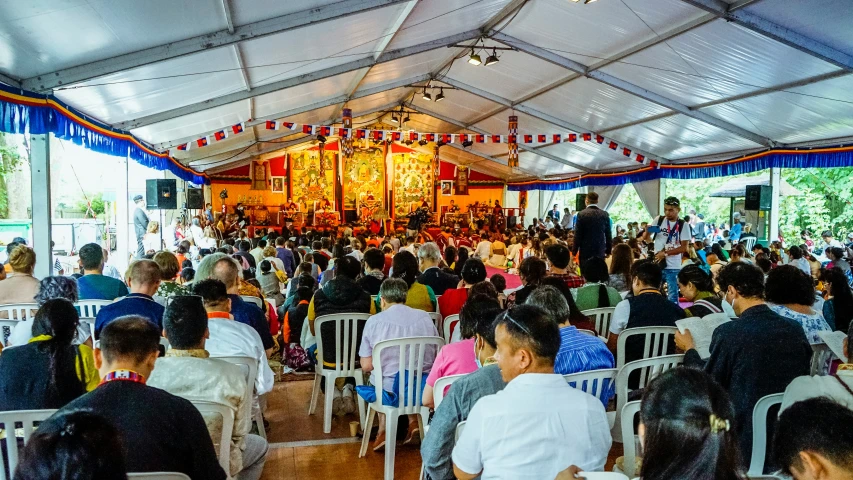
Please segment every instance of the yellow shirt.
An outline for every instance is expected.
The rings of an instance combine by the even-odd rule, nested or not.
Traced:
[[[78,378],[86,384],[86,391],[92,391],[99,385],[100,381],[99,373],[95,367],[93,353],[92,349],[86,345],[78,345],[82,360],[82,371],[80,362],[75,362],[75,368]],[[29,343],[40,341],[46,341],[53,338],[49,335],[39,335],[29,340]]]

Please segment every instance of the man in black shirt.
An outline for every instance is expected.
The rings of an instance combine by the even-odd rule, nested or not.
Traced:
[[[144,318],[136,316],[125,316],[110,323],[101,331],[100,348],[95,350],[95,364],[103,380],[99,387],[67,405],[46,422],[51,423],[60,414],[75,410],[88,409],[108,419],[118,430],[125,448],[126,464],[129,472],[181,472],[194,479],[223,480],[227,478],[218,461],[212,441],[202,416],[193,404],[186,400],[145,384],[153,369],[157,358],[160,334],[156,326]]]
[[[458,287],[459,279],[456,275],[447,274],[438,267],[442,260],[441,253],[437,244],[433,242],[428,242],[418,249],[417,255],[422,273],[416,280],[422,284],[430,287],[436,295],[442,295],[449,289],[454,289]]]

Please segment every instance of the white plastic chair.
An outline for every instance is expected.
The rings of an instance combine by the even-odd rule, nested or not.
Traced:
[[[740,243],[742,243],[744,247],[746,252],[751,252],[757,241],[757,237],[747,237],[742,239]]]
[[[627,402],[629,392],[628,381],[632,372],[639,371],[639,382],[638,389],[645,388],[649,382],[669,369],[674,368],[683,363],[684,358],[684,354],[678,354],[640,360],[629,362],[619,370],[616,379],[617,416],[614,427],[610,430],[614,442],[622,443],[622,434],[620,426],[620,418],[621,412]]]
[[[585,310],[581,312],[593,321],[597,334],[607,340],[609,337],[609,329],[615,307],[608,307],[604,308],[598,308]]]
[[[756,478],[751,475],[761,475],[764,469],[767,446],[767,440],[766,436],[767,430],[768,413],[770,408],[775,405],[782,403],[784,393],[778,393],[765,396],[760,399],[756,404],[753,411],[753,427],[752,450],[748,473],[751,478]]]
[[[814,376],[818,375],[823,376],[828,374],[830,360],[833,354],[829,347],[824,343],[811,345],[813,352],[811,359],[810,375]]]
[[[444,318],[442,324],[442,331],[445,344],[451,343],[451,339],[454,328],[458,328],[459,317],[458,313],[454,315],[450,315]]]
[[[621,412],[620,426],[623,439],[631,439],[633,440],[623,442],[623,473],[632,479],[640,473],[636,471],[636,460],[639,453],[636,448],[635,437],[637,433],[634,428],[634,422],[636,414],[640,411],[641,401],[633,401],[625,404]]]
[[[128,473],[127,475],[128,479],[162,480],[191,480],[190,477],[185,474],[176,472],[146,472],[144,473]]]
[[[321,382],[325,378],[326,391],[324,397],[324,433],[331,433],[332,408],[334,396],[335,382],[337,378],[354,378],[356,385],[363,385],[363,372],[357,363],[360,340],[358,333],[360,324],[365,324],[371,314],[352,313],[318,316],[314,322],[317,345],[317,363],[315,367],[315,377],[309,411],[309,416],[314,413],[320,392]],[[324,357],[322,328],[323,324],[333,324],[335,339],[335,368],[323,367],[323,361]],[[365,404],[363,399],[358,395],[359,421],[363,427],[365,416]]]
[[[255,390],[254,388],[257,377],[258,362],[255,358],[240,356],[228,356],[226,357],[212,357],[240,366],[246,374],[247,384],[246,396],[243,404],[248,410],[247,416],[251,416],[252,407]],[[266,440],[266,434],[263,423],[262,412],[259,410],[254,419],[258,426],[259,435]]]
[[[626,362],[626,344],[628,339],[632,337],[637,337],[642,335],[644,338],[644,344],[642,352],[642,358],[636,360],[659,357],[667,355],[667,348],[672,338],[678,330],[676,327],[655,326],[651,327],[641,327],[625,329],[619,335],[617,341],[617,359],[616,368],[622,368]]]
[[[570,386],[589,394],[601,400],[606,401],[610,399],[602,398],[607,392],[604,389],[605,380],[609,380],[608,386],[608,390],[612,389],[619,369],[613,368],[611,369],[602,369],[563,375],[564,378]],[[607,412],[608,421],[612,430],[615,423],[616,415],[616,411],[611,412]]]
[[[377,412],[385,415],[385,429],[388,439],[385,444],[385,458],[384,479],[390,480],[394,479],[395,435],[397,428],[398,417],[402,415],[417,414],[420,436],[423,440],[425,419],[429,414],[428,409],[423,406],[421,386],[425,380],[424,361],[426,349],[431,347],[438,351],[444,344],[444,340],[438,337],[407,337],[398,339],[382,341],[374,346],[372,358],[374,367],[373,378],[377,379],[375,387],[376,401],[369,404],[366,424],[359,454],[359,459],[366,454],[374,418]],[[398,407],[387,406],[382,403],[383,399],[382,381],[383,377],[382,352],[387,349],[399,349],[398,371],[400,376],[397,393]]]
[[[437,331],[440,331],[442,327],[442,318],[440,314],[441,313],[433,312],[427,312],[431,319],[432,319]]]
[[[434,408],[437,410],[445,395],[445,390],[456,381],[465,376],[467,374],[458,374],[441,377],[436,380],[433,388]]]
[[[171,348],[170,343],[167,338],[163,337],[160,337],[159,344],[164,347],[167,352],[170,348]]]
[[[265,297],[265,302],[271,305],[273,309],[276,309],[277,307],[277,303],[275,299],[273,298]]]
[[[79,315],[81,319],[95,319],[100,308],[114,302],[111,300],[80,300],[74,305],[77,307]]]
[[[0,413],[0,424],[6,433],[5,437],[0,440],[0,445],[5,442],[8,458],[8,471],[13,475],[19,461],[19,453],[17,439],[15,433],[15,423],[21,423],[24,436],[24,443],[28,442],[35,429],[35,424],[44,421],[58,410],[52,409],[40,410],[4,411]],[[6,465],[4,465],[4,458],[0,454],[0,480],[6,480]]]
[[[458,442],[458,440],[461,436],[465,428],[466,422],[468,421],[462,421],[457,424],[455,431],[454,439],[454,443]]]
[[[262,309],[264,309],[264,302],[258,297],[253,296],[241,295],[240,298],[246,302],[251,303],[257,306]]]
[[[623,474],[614,472],[581,472],[577,474],[577,477],[582,478],[586,478],[592,480],[629,480],[629,478]]]
[[[221,417],[221,424],[217,423],[216,425],[221,425],[220,435],[219,438],[212,438],[213,443],[218,452],[218,457],[220,465],[226,474],[230,476],[230,463],[231,441],[235,420],[235,415],[232,409],[224,405],[205,401],[193,401],[191,402],[199,411],[204,418],[213,415],[217,415]]]
[[[34,317],[34,312],[38,310],[38,305],[34,303],[26,303],[22,304],[6,304],[0,305],[0,343],[5,346],[8,338],[15,327],[21,321],[27,320]],[[8,327],[8,334],[4,331]]]

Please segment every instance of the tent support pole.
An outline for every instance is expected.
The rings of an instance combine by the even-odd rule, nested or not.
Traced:
[[[778,238],[779,234],[779,225],[780,221],[779,214],[780,210],[781,188],[781,169],[773,167],[769,169],[770,179],[770,183],[772,191],[770,216],[769,221],[769,228],[768,243]]]
[[[36,278],[42,279],[52,274],[53,263],[51,243],[51,205],[50,170],[50,133],[31,135],[31,155],[30,159],[31,179],[32,223],[32,246],[39,260],[36,264],[34,274]]]

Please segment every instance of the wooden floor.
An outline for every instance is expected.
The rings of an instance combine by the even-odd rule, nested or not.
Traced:
[[[323,394],[318,400],[317,410],[314,415],[308,416],[312,381],[278,382],[268,398],[266,417],[270,424],[268,439],[270,446],[262,480],[348,480],[381,479],[384,467],[384,453],[374,453],[370,448],[365,458],[357,458],[360,446],[359,438],[352,439],[349,434],[349,423],[357,420],[357,415],[333,416],[331,434],[323,434]],[[395,479],[406,480],[415,480],[419,477],[420,463],[419,446],[408,446],[398,445],[395,457]],[[606,467],[609,471],[617,455],[621,455],[621,445],[615,443]],[[304,377],[312,380],[313,375]]]

